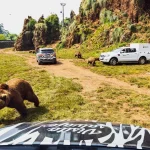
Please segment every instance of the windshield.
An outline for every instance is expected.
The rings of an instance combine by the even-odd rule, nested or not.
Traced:
[[[55,51],[51,49],[48,50],[41,50],[41,53],[53,53]]]

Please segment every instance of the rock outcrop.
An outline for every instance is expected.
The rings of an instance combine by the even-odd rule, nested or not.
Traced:
[[[90,38],[88,42],[88,47],[90,44],[92,40],[93,44],[95,41],[96,48],[102,47],[111,44],[118,42],[129,42],[130,40],[134,40],[140,35],[135,33],[145,32],[149,33],[148,32],[150,17],[150,1],[148,0],[82,0],[79,10],[79,15],[75,16],[74,16],[72,11],[70,19],[73,20],[68,29],[66,29],[65,33],[62,34],[63,38],[61,40],[61,44],[67,47],[71,47],[74,44],[80,43],[80,44],[87,40],[88,35],[92,33],[94,33],[98,28],[98,32],[100,33],[95,33],[95,35],[97,39]],[[146,36],[145,34],[144,42],[147,37],[148,37],[148,33]],[[110,23],[109,25],[104,25],[107,24]],[[74,20],[71,18],[75,18]]]
[[[45,45],[46,43],[46,37],[47,31],[47,27],[44,20],[45,20],[43,15],[39,18],[38,23],[35,24],[35,28],[34,32],[33,41],[35,48],[36,51],[40,45]]]
[[[15,50],[19,51],[23,50],[27,50],[34,49],[36,50],[38,47],[42,47],[47,45],[45,44],[49,44],[54,42],[58,40],[59,40],[60,33],[59,28],[59,20],[57,15],[56,14],[52,14],[47,18],[45,19],[43,15],[39,18],[38,22],[37,22],[30,16],[28,16],[28,18],[24,20],[24,24],[22,32],[16,41],[14,45],[15,46]]]
[[[118,13],[120,12],[125,13],[127,14],[132,22],[138,22],[138,18],[144,13],[146,13],[150,15],[150,1],[148,0],[82,0],[80,7],[80,14],[83,20],[86,18],[86,19],[90,19],[96,21],[94,20],[99,19],[99,15],[100,15],[102,9],[105,8],[113,12]]]
[[[18,51],[25,50],[34,49],[33,41],[32,40],[33,36],[34,26],[36,22],[31,16],[28,16],[28,18],[24,20],[23,30],[22,31],[15,43],[14,46],[15,50]]]

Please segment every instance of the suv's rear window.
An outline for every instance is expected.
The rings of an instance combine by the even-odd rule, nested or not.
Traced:
[[[41,53],[53,53],[55,51],[51,49],[49,50],[41,50]]]

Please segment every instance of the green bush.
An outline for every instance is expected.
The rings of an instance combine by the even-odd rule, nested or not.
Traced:
[[[121,35],[122,37],[123,31],[121,27],[117,27],[119,28],[115,28],[112,35],[113,41],[114,42],[119,42],[120,40]]]
[[[117,16],[114,15],[113,12],[104,8],[104,10],[103,8],[101,12],[100,13],[100,21],[103,23],[113,22],[117,20],[118,19]]]
[[[11,40],[16,41],[18,36],[17,34],[11,34],[9,32],[6,36],[6,37],[7,40]]]
[[[47,32],[46,39],[47,37],[47,42],[50,42],[54,40],[58,40],[60,35],[59,26],[59,19],[57,15],[55,14],[53,14],[49,16],[45,19],[45,21],[47,28]]]
[[[91,2],[92,4],[91,0],[86,0],[85,3],[85,7],[84,5],[85,10],[89,10],[91,7]]]
[[[33,31],[35,27],[36,21],[36,20],[31,18],[28,23],[27,26],[27,30],[29,31]]]
[[[6,38],[4,34],[0,34],[0,40],[6,40]]]
[[[124,17],[128,17],[128,14],[125,12],[123,12],[122,15]]]
[[[128,28],[129,28],[131,32],[136,32],[136,26],[133,24],[129,25],[128,24]]]
[[[63,41],[59,43],[56,47],[56,49],[61,49],[65,47],[65,41]]]
[[[71,32],[75,30],[77,26],[77,21],[75,19],[73,22],[69,27],[69,32]]]
[[[37,23],[36,25],[35,23],[35,28],[41,30],[39,29],[46,30],[47,30],[47,27],[45,23]]]
[[[98,2],[101,8],[102,7],[106,7],[107,0],[98,0]]]
[[[97,6],[98,8],[98,4],[93,2],[92,5],[92,11],[95,12],[96,12]]]

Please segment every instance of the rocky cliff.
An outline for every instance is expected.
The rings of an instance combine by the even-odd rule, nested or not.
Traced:
[[[59,38],[60,33],[59,30],[59,20],[57,16],[58,15],[52,14],[47,18],[45,19],[43,15],[40,17],[38,21],[37,21],[30,16],[28,16],[28,18],[24,20],[24,24],[23,29],[20,35],[16,41],[14,45],[15,49],[15,50],[19,51],[24,50],[37,49],[38,47],[42,47],[47,45],[45,44],[53,43],[53,42],[58,40]]]
[[[82,0],[79,10],[79,15],[76,16],[74,20],[66,30],[65,32],[63,29],[62,40],[62,45],[69,47],[74,44],[78,43],[82,43],[88,39],[90,36],[90,43],[91,41],[91,37],[93,33],[97,36],[93,38],[93,42],[96,42],[96,44],[101,43],[98,47],[99,47],[111,44],[118,42],[130,42],[136,40],[142,41],[145,42],[149,39],[149,32],[150,28],[149,24],[150,18],[150,1],[148,0]]]
[[[25,19],[24,22],[23,28],[21,33],[16,41],[14,45],[15,49],[15,50],[19,51],[22,50],[26,50],[33,49],[34,47],[32,40],[33,36],[34,26],[36,22],[31,16],[27,16],[29,17]]]
[[[138,22],[138,18],[144,13],[149,14],[150,16],[150,1],[148,0],[82,0],[80,7],[80,12],[79,16],[80,14],[83,20],[84,18],[94,20],[99,19],[100,14],[103,8],[105,8],[115,13],[116,14],[120,13],[120,12],[128,14],[129,18],[133,22]]]

